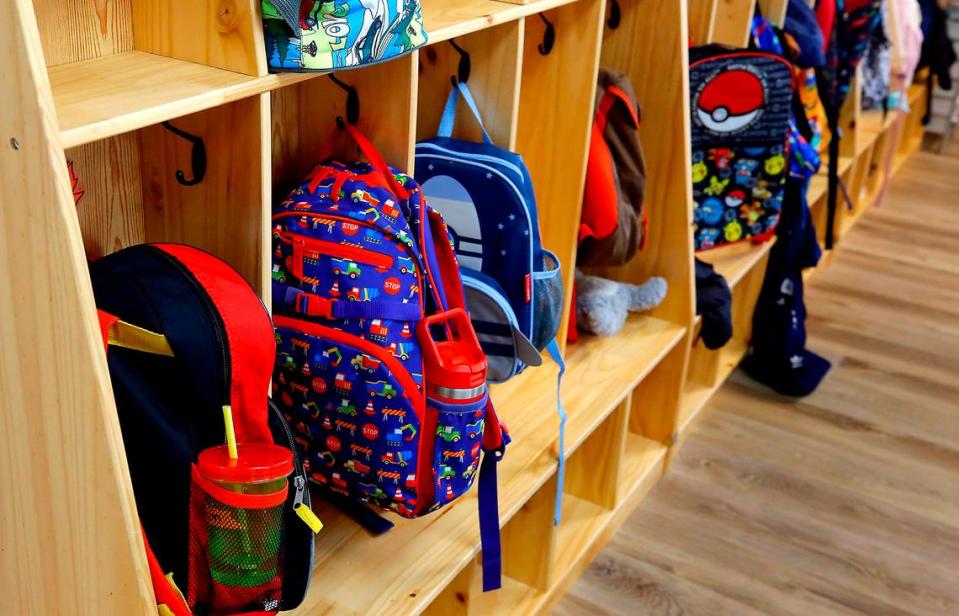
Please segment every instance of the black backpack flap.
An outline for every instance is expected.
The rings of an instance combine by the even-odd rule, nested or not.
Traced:
[[[227,395],[221,369],[223,358],[215,327],[201,297],[176,265],[167,256],[153,246],[143,245],[125,249],[92,263],[90,270],[97,306],[131,324],[166,335],[176,357],[150,355],[123,348],[110,348],[108,362],[138,511],[148,539],[163,569],[172,572],[181,590],[186,588],[188,564],[188,532],[191,465],[200,450],[223,443],[224,431],[221,406]]]

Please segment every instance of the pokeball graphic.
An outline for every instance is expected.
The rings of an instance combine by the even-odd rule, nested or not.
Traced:
[[[739,131],[755,120],[762,112],[765,100],[763,84],[758,76],[746,70],[734,69],[719,74],[713,78],[703,87],[698,98],[696,111],[699,119],[705,127],[714,132],[727,133]]]

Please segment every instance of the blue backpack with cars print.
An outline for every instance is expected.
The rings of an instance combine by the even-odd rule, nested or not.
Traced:
[[[468,310],[480,343],[489,361],[489,381],[503,382],[523,371],[527,365],[539,366],[542,362],[541,351],[546,350],[560,367],[560,378],[566,369],[555,338],[563,313],[563,290],[558,257],[542,246],[532,180],[520,155],[495,145],[486,130],[467,84],[453,78],[453,85],[442,116],[436,137],[416,144],[416,175],[429,202],[444,216],[459,263]],[[483,141],[479,143],[451,138],[460,95],[482,129]],[[565,412],[558,401],[560,420],[560,482],[563,477]],[[559,504],[557,500],[556,521],[559,517]]]
[[[293,192],[274,209],[272,290],[278,359],[273,382],[274,396],[305,452],[310,480],[323,486],[334,502],[362,501],[410,518],[434,511],[466,492],[480,474],[479,514],[483,549],[485,590],[499,587],[499,537],[495,467],[509,439],[492,406],[486,386],[486,362],[466,313],[458,268],[441,215],[427,205],[415,180],[388,166],[364,135],[347,123],[343,127],[370,163],[325,162],[316,166]],[[325,160],[340,133],[336,128],[323,149]]]

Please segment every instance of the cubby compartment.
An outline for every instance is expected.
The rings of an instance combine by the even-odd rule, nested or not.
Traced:
[[[696,255],[701,259],[712,264],[717,272],[725,278],[732,293],[732,316],[733,336],[724,346],[716,350],[707,349],[699,336],[701,320],[697,317],[693,331],[692,349],[680,406],[678,424],[681,434],[702,410],[705,403],[725,381],[745,355],[751,338],[753,312],[763,283],[770,250],[776,240],[772,239],[760,244],[742,243],[704,252]]]
[[[206,156],[202,179],[193,175],[202,169],[193,167],[194,144],[163,125],[155,125],[67,150],[66,159],[74,161],[74,169],[85,192],[77,207],[87,257],[96,258],[133,244],[145,242],[172,242],[189,244],[215,254],[236,268],[259,292],[267,288],[263,258],[269,258],[268,235],[268,179],[266,175],[268,150],[260,128],[268,125],[269,101],[256,95],[212,110],[175,118],[169,125],[200,140]]]
[[[205,109],[257,93],[257,77],[267,75],[257,2],[250,0],[226,2],[174,0],[161,3],[148,0],[105,0],[99,3],[74,0],[51,2],[34,0],[38,34],[44,53],[64,147],[71,147],[143,127],[183,114]]]
[[[443,110],[451,89],[451,77],[458,77],[464,53],[469,67],[467,84],[476,102],[487,131],[495,144],[515,151],[524,27],[522,18],[427,47],[419,53],[419,78],[416,135],[418,141],[436,136]],[[480,129],[464,101],[460,100],[453,132],[453,137],[474,141],[482,141]]]
[[[272,174],[275,200],[281,198],[316,165],[324,144],[336,130],[338,117],[348,120],[347,108],[348,92],[335,79],[356,91],[359,107],[357,126],[371,141],[390,165],[404,172],[412,172],[415,101],[417,84],[417,52],[365,68],[335,73],[331,76],[321,76],[276,90],[271,94],[272,114]],[[333,155],[343,161],[361,160],[362,156],[346,134],[339,134]]]

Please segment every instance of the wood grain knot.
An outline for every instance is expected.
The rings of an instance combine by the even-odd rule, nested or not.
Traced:
[[[235,0],[220,0],[217,5],[216,12],[216,26],[219,33],[224,34],[232,32],[239,26],[241,19],[240,11]]]

